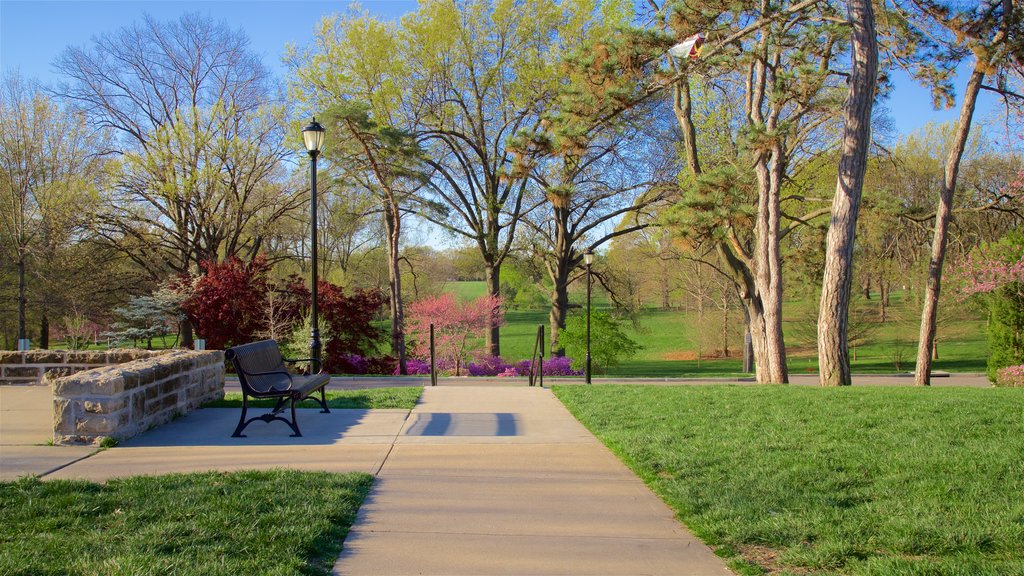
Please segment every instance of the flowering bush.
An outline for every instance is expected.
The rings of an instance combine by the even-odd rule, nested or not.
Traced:
[[[959,281],[960,298],[974,297],[988,306],[989,318],[988,326],[989,354],[986,373],[993,383],[999,384],[999,372],[1006,367],[1016,367],[1024,363],[1024,233],[1013,231],[998,241],[978,246],[952,269],[953,286]]]
[[[583,375],[583,370],[572,370],[572,359],[564,356],[560,357],[555,356],[544,361],[543,366],[543,374],[546,376],[579,376]],[[524,360],[515,364],[515,368],[518,375],[523,376],[528,376],[532,365],[532,360]]]
[[[471,302],[459,302],[453,294],[446,293],[439,296],[425,298],[409,305],[407,319],[408,332],[416,339],[412,353],[420,357],[428,357],[429,327],[433,323],[435,330],[435,346],[439,372],[442,360],[455,368],[455,375],[459,375],[470,345],[478,339],[482,339],[489,328],[503,325],[504,319],[501,298],[485,295]]]
[[[470,376],[496,376],[511,369],[515,370],[512,365],[506,362],[502,358],[495,356],[481,355],[468,365],[468,371]]]
[[[406,362],[408,375],[426,375],[430,374],[430,365],[429,361],[422,360],[414,358],[407,358]],[[400,375],[397,365],[394,372],[394,375]]]
[[[345,374],[354,374],[359,375],[366,374],[369,363],[367,359],[360,355],[356,354],[347,354],[337,359],[335,366],[337,367],[337,372]]]
[[[1008,387],[1024,387],[1024,365],[1017,365],[1015,366],[1010,366],[997,370],[997,376],[995,382],[995,386]]]

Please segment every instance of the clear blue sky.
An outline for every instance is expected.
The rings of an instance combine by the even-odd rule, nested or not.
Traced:
[[[57,79],[50,65],[66,45],[86,45],[94,35],[122,27],[148,13],[162,20],[174,19],[186,11],[199,12],[247,33],[255,50],[263,57],[265,64],[281,78],[286,74],[280,60],[285,44],[291,42],[301,46],[310,42],[315,24],[325,15],[345,11],[348,1],[306,0],[284,1],[277,0],[141,1],[46,1],[0,0],[0,63],[4,72],[17,69],[24,77],[37,79],[48,85]],[[933,110],[929,93],[898,72],[894,77],[896,90],[885,104],[899,134],[907,134],[931,121],[949,121],[956,117],[957,110],[937,112]],[[384,18],[395,18],[415,8],[415,2],[403,0],[364,0],[361,5]],[[982,93],[979,120],[994,120],[998,105],[991,95]],[[956,84],[961,91],[966,81],[965,72]],[[998,140],[1000,129],[995,125],[990,131]]]

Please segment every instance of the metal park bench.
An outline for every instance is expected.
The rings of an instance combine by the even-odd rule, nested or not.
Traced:
[[[224,353],[234,366],[242,389],[243,401],[241,417],[232,437],[244,437],[242,432],[251,421],[262,420],[268,423],[278,419],[286,423],[294,430],[293,438],[302,436],[296,421],[295,403],[307,399],[319,389],[321,398],[314,398],[322,407],[321,413],[330,413],[326,402],[325,387],[330,379],[330,375],[321,371],[307,375],[296,375],[287,371],[285,364],[313,360],[309,359],[286,359],[282,357],[278,344],[273,340],[265,340],[232,347]],[[277,403],[272,411],[246,420],[248,397],[260,399],[267,398],[277,398]],[[291,421],[279,415],[289,401],[291,412]]]

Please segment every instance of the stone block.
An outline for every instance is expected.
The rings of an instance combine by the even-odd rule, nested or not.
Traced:
[[[147,401],[156,399],[158,395],[158,386],[155,384],[151,384],[144,388],[145,397]]]
[[[40,378],[42,374],[42,368],[34,366],[4,366],[2,370],[4,378]]]
[[[87,368],[68,365],[51,365],[43,368],[44,374],[43,378],[59,378],[77,373],[86,369]]]
[[[115,431],[117,421],[116,416],[106,415],[91,415],[91,416],[80,418],[76,423],[75,430],[78,434],[99,435],[108,435]]]
[[[81,372],[74,375],[58,379],[54,386],[54,395],[64,397],[99,396],[111,396],[123,392],[124,382],[118,370],[109,368],[101,368]]]
[[[152,400],[148,398],[145,404],[144,414],[143,418],[145,419],[150,417],[154,415],[161,410],[162,406],[160,400]]]
[[[145,417],[146,398],[144,392],[135,392],[131,398],[131,407],[132,419],[136,421],[140,420]]]
[[[71,434],[75,432],[75,424],[76,418],[75,401],[61,398],[54,398],[54,429],[56,433],[65,434]]]
[[[126,402],[122,396],[113,398],[100,400],[85,400],[82,404],[85,412],[92,414],[110,414],[121,410],[125,408]]]
[[[25,352],[24,363],[29,364],[64,364],[66,361],[66,356],[67,352],[44,350],[32,350]]]
[[[106,352],[98,351],[68,351],[66,362],[70,364],[100,365],[104,365],[108,364]]]
[[[15,351],[0,351],[0,364],[4,365],[15,364],[24,364],[24,353]]]

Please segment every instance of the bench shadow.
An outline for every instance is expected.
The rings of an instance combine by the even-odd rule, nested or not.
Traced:
[[[243,431],[244,437],[231,437],[241,414],[241,408],[201,408],[181,417],[142,433],[121,443],[122,447],[203,446],[301,446],[337,444],[344,441],[361,442],[373,442],[375,438],[391,440],[399,433],[409,410],[373,410],[365,408],[331,408],[330,413],[321,413],[319,409],[296,408],[298,426],[302,433],[302,437],[293,437],[291,428],[282,421],[263,422],[254,420]],[[264,408],[250,408],[246,419],[271,411]],[[290,419],[287,409],[284,415]]]

